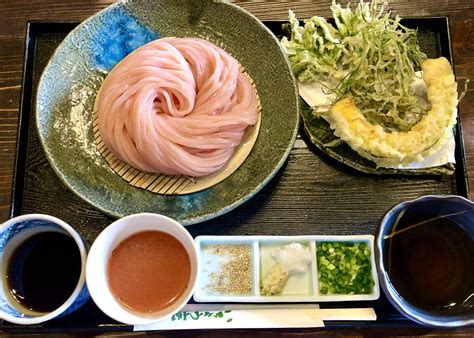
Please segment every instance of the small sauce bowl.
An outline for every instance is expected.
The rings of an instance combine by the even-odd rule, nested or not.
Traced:
[[[197,280],[198,270],[198,258],[196,245],[191,235],[181,224],[172,219],[162,215],[147,213],[129,215],[114,222],[101,232],[91,247],[86,266],[86,281],[92,299],[101,310],[110,317],[120,322],[131,325],[143,325],[152,324],[168,318],[179,311],[188,301],[194,292]],[[109,278],[109,262],[114,250],[125,240],[144,231],[159,231],[173,236],[184,248],[189,256],[190,270],[189,278],[185,290],[168,306],[155,312],[147,313],[136,311],[119,300],[112,290]],[[156,285],[158,291],[161,285]]]
[[[89,295],[85,281],[85,274],[88,245],[82,237],[67,223],[55,217],[43,214],[29,214],[15,217],[0,225],[0,274],[1,278],[0,293],[0,318],[9,322],[22,325],[33,325],[42,323],[52,319],[64,316],[76,310],[88,301]],[[16,302],[12,296],[12,291],[7,282],[8,269],[11,259],[15,254],[16,249],[36,235],[46,234],[51,232],[64,234],[72,239],[78,251],[79,265],[78,278],[74,288],[67,299],[58,307],[51,311],[43,312],[33,310]],[[11,277],[19,280],[23,283],[25,259],[27,255],[23,255],[22,259],[17,260],[18,264],[15,268],[19,270],[17,277]],[[41,266],[48,264],[57,271],[64,273],[57,261],[51,262],[45,260]],[[77,257],[70,256],[63,256],[65,264],[76,265],[70,259]],[[41,281],[35,280],[36,285],[42,285],[41,290],[45,289],[46,278]],[[49,274],[49,282],[56,275]],[[43,292],[37,290],[35,294]],[[23,290],[24,284],[20,284]],[[58,295],[62,292],[58,290]],[[47,272],[42,271],[43,275]],[[68,250],[69,255],[72,252]],[[31,263],[31,254],[29,259]]]
[[[375,259],[381,287],[391,304],[406,317],[425,326],[440,327],[460,327],[474,324],[474,210],[474,204],[466,198],[452,195],[428,195],[396,205],[385,214],[378,227],[375,237]]]

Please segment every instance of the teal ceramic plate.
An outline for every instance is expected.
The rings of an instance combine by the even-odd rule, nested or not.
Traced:
[[[37,125],[39,136],[47,157],[60,179],[79,196],[105,213],[117,217],[142,212],[153,212],[166,215],[186,224],[194,224],[226,213],[249,199],[269,181],[284,163],[291,149],[297,133],[299,104],[296,86],[286,58],[278,42],[267,28],[253,16],[234,5],[219,1],[197,1],[135,0],[118,2],[85,21],[69,34],[53,55],[40,80],[37,97]],[[211,188],[193,194],[174,196],[163,196],[131,186],[111,170],[96,148],[92,128],[92,117],[95,98],[102,81],[113,66],[131,51],[153,39],[170,36],[205,38],[231,53],[244,67],[256,84],[262,107],[262,120],[259,135],[251,154],[234,174]]]

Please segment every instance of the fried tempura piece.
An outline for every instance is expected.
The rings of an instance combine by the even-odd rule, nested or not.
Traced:
[[[423,78],[427,88],[427,95],[431,108],[421,120],[407,132],[386,132],[382,126],[370,124],[350,98],[340,100],[333,106],[328,117],[328,121],[335,134],[348,144],[351,148],[364,157],[375,162],[379,166],[386,167],[390,166],[407,165],[412,162],[418,162],[439,150],[451,135],[453,126],[456,122],[457,112],[457,86],[451,66],[446,58],[442,57],[437,59],[428,59],[422,64]]]

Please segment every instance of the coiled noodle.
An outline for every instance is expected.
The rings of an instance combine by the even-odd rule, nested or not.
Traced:
[[[105,144],[119,159],[144,172],[169,174],[173,175],[180,174],[197,177],[207,175],[222,168],[234,152],[235,147],[239,145],[246,128],[256,123],[258,116],[258,104],[256,92],[246,75],[240,72],[238,62],[222,49],[204,40],[196,38],[166,38],[153,41],[141,47],[122,60],[111,72],[102,84],[96,104],[98,112],[98,124],[101,137]]]

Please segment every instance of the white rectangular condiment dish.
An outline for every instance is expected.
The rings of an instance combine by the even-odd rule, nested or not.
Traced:
[[[289,302],[327,302],[377,300],[380,294],[378,277],[376,271],[373,244],[374,239],[373,235],[323,236],[314,235],[312,236],[199,236],[195,239],[198,249],[198,256],[200,268],[197,287],[193,297],[196,302],[250,302],[254,303]],[[321,294],[319,290],[316,246],[318,242],[366,242],[370,250],[371,275],[374,283],[371,294]],[[261,281],[267,274],[276,262],[272,255],[278,248],[291,243],[299,243],[310,250],[312,259],[307,268],[306,272],[290,275],[285,284],[281,293],[277,295],[261,295],[260,290]],[[223,290],[216,290],[215,285],[224,280],[234,286]],[[234,261],[233,265],[226,264],[236,255],[240,257],[238,262]],[[216,255],[216,245],[221,249]]]

